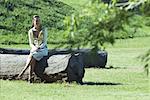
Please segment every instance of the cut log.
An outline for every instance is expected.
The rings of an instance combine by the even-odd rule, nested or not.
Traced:
[[[83,60],[83,64],[85,68],[95,67],[100,68],[105,68],[105,67],[107,63],[107,57],[108,55],[106,51],[92,51],[92,49],[81,49],[77,50],[75,49],[69,50],[71,49],[62,49],[64,50],[60,49],[52,49],[50,50],[49,48],[49,54],[52,55],[57,55],[75,53],[73,54],[77,53],[81,53],[79,54],[81,55]],[[28,55],[30,51],[29,50],[25,50],[11,49],[0,48],[0,53],[3,54],[15,54],[24,55]]]
[[[35,70],[36,75],[42,79],[48,82],[53,82],[59,80],[65,80],[70,82],[75,81],[79,83],[82,83],[82,80],[84,76],[84,68],[95,67],[101,68],[105,68],[105,66],[107,62],[107,52],[103,51],[94,51],[94,52],[90,49],[71,50],[62,50],[56,49],[58,50],[52,49],[54,50],[49,50],[49,55],[45,57],[38,62],[37,62]],[[11,79],[15,79],[17,75],[18,75],[25,65],[28,55],[30,51],[28,50],[9,49],[0,48],[0,55],[1,59],[0,66],[0,78],[6,79],[10,78]],[[27,77],[28,73],[26,72],[23,78],[23,79],[27,79]]]
[[[79,60],[79,55],[71,54],[62,54],[52,55],[50,54],[46,57],[37,62],[35,70],[36,75],[42,79],[43,80],[47,82],[53,82],[61,80],[69,81],[70,82],[75,81],[82,84],[82,79],[84,75],[84,68],[82,63],[79,62],[84,62],[80,59],[80,61]],[[16,79],[16,77],[21,71],[25,65],[27,58],[28,55],[9,54],[0,54],[1,59],[0,68],[0,78],[3,79]],[[22,79],[27,80],[28,72],[29,71],[26,71]]]

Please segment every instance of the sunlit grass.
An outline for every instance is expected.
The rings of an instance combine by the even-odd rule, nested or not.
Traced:
[[[117,39],[115,43],[113,44],[115,45],[106,45],[106,49],[109,48],[150,48],[150,44],[149,46],[150,41],[150,37],[139,37],[135,38],[123,39]]]
[[[0,99],[3,100],[149,100],[150,96],[150,86],[149,77],[146,77],[146,76],[143,69],[142,64],[137,58],[138,56],[142,54],[150,48],[150,37],[141,37],[143,38],[124,39],[120,39],[116,40],[116,42],[113,46],[109,45],[106,46],[106,50],[108,51],[108,60],[107,67],[113,66],[114,67],[119,69],[96,69],[92,68],[88,69],[85,70],[85,76],[83,80],[85,83],[85,85],[78,85],[74,83],[70,84],[66,83],[55,83],[49,84],[39,83],[29,84],[25,81],[14,81],[0,80]],[[84,4],[86,4],[88,0],[59,0],[64,2],[69,5],[70,5],[78,10],[80,10]],[[29,45],[27,44],[22,44],[6,45],[0,44],[0,48],[9,48],[26,49],[30,49]],[[3,38],[2,36],[0,41],[2,42],[8,39],[11,39],[15,41],[21,41],[20,37],[17,35],[9,35],[9,37],[5,36]],[[144,28],[148,30],[145,30],[141,29],[140,32],[139,36],[143,36],[144,32],[148,32],[149,28]],[[48,48],[53,48],[56,46],[54,45],[48,44]],[[27,39],[27,34],[26,37]]]
[[[88,1],[90,0],[58,0],[65,3],[71,6],[77,10],[82,10],[80,9],[84,8],[84,5],[90,2]]]
[[[63,83],[55,83],[49,84],[39,83],[29,84],[25,81],[8,81],[0,80],[0,98],[3,98],[3,100],[57,100],[78,100],[76,99],[85,100],[93,100],[93,98],[96,100],[145,100],[149,100],[150,94],[149,96],[150,90],[150,88],[149,77],[146,77],[146,75],[142,66],[142,64],[136,57],[143,53],[149,48],[149,39],[150,37],[146,37],[144,38],[138,38],[123,40],[117,40],[115,45],[111,46],[109,46],[105,49],[108,51],[108,60],[107,67],[113,66],[114,67],[119,69],[93,69],[95,68],[87,69],[85,71],[85,76],[83,80],[85,83],[85,85],[78,85],[74,83],[73,84]],[[29,45],[1,45],[0,47],[12,48],[25,49],[29,49]],[[49,45],[47,46],[51,47],[53,46]]]
[[[56,83],[48,84],[40,83],[28,84],[27,82],[23,81],[6,81],[0,80],[1,87],[0,88],[1,93],[0,98],[3,98],[3,100],[54,100],[78,100],[76,99],[85,100],[93,100],[93,98],[96,100],[101,100],[99,99],[108,100],[127,100],[125,99],[134,100],[149,100],[150,95],[149,94],[149,83],[148,78],[144,75],[142,70],[136,69],[96,69],[90,68],[92,69],[86,69],[86,71],[84,79],[85,85],[78,85],[74,83],[73,84],[61,83]]]

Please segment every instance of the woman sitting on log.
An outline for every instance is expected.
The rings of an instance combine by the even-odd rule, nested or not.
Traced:
[[[30,83],[32,82],[31,78],[35,68],[36,61],[40,61],[43,57],[48,55],[47,42],[47,30],[43,27],[42,26],[40,22],[40,17],[38,15],[34,15],[32,21],[32,28],[30,29],[28,33],[29,39],[29,43],[31,48],[30,53],[25,66],[24,68],[18,76],[20,78],[29,66],[30,70],[29,68],[29,79],[28,79]]]

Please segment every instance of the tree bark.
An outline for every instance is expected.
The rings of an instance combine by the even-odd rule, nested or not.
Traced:
[[[49,55],[45,57],[38,62],[37,62],[35,70],[36,75],[42,79],[42,80],[46,80],[47,82],[51,82],[59,80],[65,80],[70,81],[68,82],[75,81],[81,83],[82,83],[82,79],[84,76],[84,68],[95,67],[101,68],[105,68],[105,66],[107,62],[107,52],[105,51],[93,51],[90,49],[71,50],[63,49],[65,50],[55,49],[51,49],[53,50],[49,50]],[[30,51],[28,50],[9,49],[0,48],[0,78],[5,79],[15,79],[17,75],[18,75],[25,65],[28,55]],[[23,79],[27,79],[28,71],[25,72]]]
[[[79,83],[82,83],[82,79],[84,75],[80,75],[80,74],[84,74],[84,69],[83,64],[80,64],[78,58],[80,57],[73,54],[64,54],[50,53],[49,51],[49,55],[45,57],[39,61],[37,61],[35,71],[36,76],[40,77],[40,79],[47,82],[64,81],[68,81],[70,82],[75,81]],[[16,77],[21,71],[25,65],[28,55],[25,55],[23,51],[23,54],[4,54],[0,54],[0,78],[3,79],[16,79]],[[23,76],[22,78],[23,80],[27,80],[28,76],[28,71],[26,71]],[[73,66],[75,67],[71,68],[73,64]],[[8,52],[10,53],[10,51]]]

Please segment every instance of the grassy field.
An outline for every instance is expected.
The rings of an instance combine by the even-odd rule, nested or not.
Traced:
[[[115,44],[112,46],[113,45],[108,45],[106,49],[107,50],[109,55],[108,56],[108,61],[107,65],[109,66],[118,67],[124,67],[135,68],[139,67],[138,68],[142,66],[142,63],[139,61],[138,56],[143,55],[149,48],[150,50],[150,44],[149,46],[150,41],[150,37],[140,37],[142,38],[126,39],[122,40],[122,39],[117,40]]]
[[[46,84],[40,83],[42,84],[29,84],[23,81],[6,81],[0,80],[1,87],[0,88],[0,97],[4,100],[94,100],[92,99],[99,100],[149,100],[150,95],[149,94],[149,78],[145,77],[142,71],[138,69],[103,69],[105,70],[99,69],[86,69],[86,73],[85,75],[84,82],[86,82],[85,85],[78,85],[74,83],[75,84],[60,83]]]
[[[88,1],[90,0],[74,0],[76,1],[72,0],[57,0],[63,2],[71,6],[77,10],[81,10],[84,6],[85,5],[90,2]]]
[[[85,76],[83,80],[84,85],[78,85],[75,83],[70,84],[66,83],[55,83],[49,84],[39,83],[29,84],[25,81],[16,81],[0,80],[0,99],[3,100],[149,100],[150,96],[150,77],[146,77],[146,75],[144,72],[143,65],[137,57],[145,53],[150,47],[149,42],[150,44],[150,37],[139,37],[142,36],[148,36],[149,32],[149,28],[145,26],[143,28],[139,28],[137,34],[139,38],[127,39],[120,39],[116,40],[116,42],[113,46],[109,45],[106,45],[106,49],[108,52],[108,60],[107,65],[108,69],[97,69],[95,68],[85,69]],[[5,43],[5,40],[12,40],[13,42],[20,41],[16,43],[26,43],[27,41],[20,38],[21,35],[17,35],[11,34],[13,35],[8,35],[0,36],[0,48],[11,48],[26,49],[30,49],[28,44],[9,45],[5,45],[1,44],[1,43]],[[69,5],[79,11],[86,3],[87,5],[88,0],[59,0]],[[68,11],[67,8],[59,10],[59,7],[54,7],[51,12],[52,16],[57,14],[58,16],[51,17],[48,18],[58,19],[59,13],[55,14],[55,10],[61,12]],[[28,4],[30,4],[32,0],[22,2],[20,3],[24,5],[19,14],[21,14],[24,12],[28,12],[28,10],[23,8],[28,8]],[[138,20],[132,20],[136,23],[141,23],[140,21],[145,23],[148,21]],[[47,5],[49,4],[39,0],[40,4],[39,2],[38,8],[42,4]],[[53,48],[56,46],[48,44],[48,48]],[[51,7],[49,6],[45,6],[41,9],[45,8],[45,10]],[[45,17],[44,11],[43,10],[42,16]],[[12,22],[7,19],[6,22]],[[33,10],[37,10],[34,7]],[[38,11],[40,14],[40,8]],[[15,9],[20,9],[19,7]],[[14,40],[14,36],[15,38],[17,40]],[[62,6],[65,7],[67,6]],[[27,22],[26,25],[27,27]],[[27,39],[27,34],[26,37]]]
[[[99,69],[86,69],[86,73],[85,75],[84,82],[86,82],[86,84],[82,86],[75,84],[71,84],[69,85],[65,83],[42,84],[44,83],[38,84],[27,84],[26,82],[20,81],[5,81],[1,80],[1,95],[0,95],[3,100],[54,100],[78,100],[76,99],[85,100],[93,100],[94,97],[96,97],[95,100],[101,100],[99,99],[108,100],[108,99],[115,100],[149,100],[149,82],[148,78],[145,77],[141,70],[137,69],[103,69],[105,70]]]
[[[40,83],[28,84],[27,82],[23,81],[14,81],[0,80],[0,98],[3,98],[3,100],[57,100],[78,100],[76,99],[83,100],[94,100],[92,99],[99,100],[149,100],[150,96],[150,88],[149,77],[146,77],[142,65],[136,57],[142,54],[149,49],[150,37],[146,37],[144,38],[139,38],[124,40],[117,40],[115,45],[113,46],[108,45],[106,49],[108,50],[108,54],[109,54],[107,67],[112,66],[116,68],[108,69],[93,69],[95,68],[86,69],[85,74],[85,76],[83,80],[85,84],[83,85],[78,85],[74,83],[73,84],[61,83],[56,83],[48,84]],[[14,45],[8,47],[20,48],[24,47],[25,48],[30,48],[26,45],[21,46],[12,46]],[[2,46],[7,47],[9,46],[4,45]],[[49,47],[51,47],[50,44]]]

